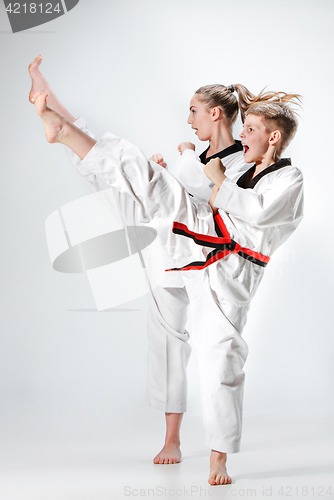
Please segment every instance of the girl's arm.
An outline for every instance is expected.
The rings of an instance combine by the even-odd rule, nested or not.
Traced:
[[[178,164],[177,169],[174,174],[175,176],[187,191],[199,200],[207,203],[211,196],[212,189],[214,185],[207,177],[204,172],[204,166],[197,154],[191,149],[185,149]],[[249,165],[245,164],[242,151],[229,155],[223,159],[225,172],[226,176],[235,182],[249,167]]]

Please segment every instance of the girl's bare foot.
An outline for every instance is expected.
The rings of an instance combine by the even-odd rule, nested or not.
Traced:
[[[62,137],[64,134],[64,126],[67,122],[66,119],[51,109],[47,105],[47,94],[43,93],[37,92],[34,99],[36,112],[42,119],[44,123],[47,141],[51,143],[63,142]]]
[[[29,94],[29,101],[34,104],[35,102],[37,92],[49,94],[50,88],[48,83],[42,73],[40,72],[39,67],[42,61],[42,55],[39,55],[29,66],[28,70],[32,81],[32,85],[31,90]]]
[[[163,448],[158,455],[154,458],[153,462],[156,464],[172,464],[179,463],[181,460],[181,456],[180,443],[175,442],[175,443],[171,442],[173,443],[165,443],[164,447]]]
[[[32,82],[32,86],[29,95],[29,101],[35,105],[36,96],[39,94],[48,94],[48,105],[51,109],[55,111],[64,117],[72,123],[74,123],[76,119],[72,115],[59,100],[56,95],[51,88],[48,82],[40,70],[40,65],[44,56],[40,55],[30,64],[28,69]]]
[[[208,481],[210,485],[216,485],[231,484],[233,479],[228,475],[226,467],[227,454],[212,450],[210,458],[210,473]]]

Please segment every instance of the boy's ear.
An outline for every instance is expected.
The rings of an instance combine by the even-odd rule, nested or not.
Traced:
[[[270,145],[276,145],[279,141],[281,138],[281,132],[278,130],[274,130],[271,134],[269,140]]]

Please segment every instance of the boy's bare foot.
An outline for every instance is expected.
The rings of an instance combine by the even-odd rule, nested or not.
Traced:
[[[210,485],[216,485],[231,484],[233,479],[228,475],[226,467],[227,454],[212,450],[210,458],[210,473],[208,481]]]
[[[163,448],[158,455],[154,458],[153,462],[156,464],[172,464],[179,463],[181,460],[181,456],[180,443],[165,443],[164,447]]]
[[[44,123],[47,141],[51,143],[62,142],[63,128],[66,123],[66,119],[51,109],[47,105],[47,94],[43,93],[37,92],[34,99],[36,112],[42,119]]]
[[[29,94],[29,101],[34,104],[35,102],[37,92],[49,94],[50,88],[48,83],[42,73],[40,72],[39,67],[42,61],[42,55],[39,55],[29,66],[28,70],[32,81],[32,85],[31,90]]]

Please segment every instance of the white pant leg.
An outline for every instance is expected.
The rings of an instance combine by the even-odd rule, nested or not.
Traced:
[[[206,443],[211,449],[222,452],[231,453],[239,452],[240,447],[242,420],[242,407],[244,380],[243,368],[248,352],[248,348],[241,336],[249,305],[239,307],[230,303],[217,295],[210,287],[208,277],[205,271],[189,271],[187,277],[183,277],[188,293],[190,301],[191,331],[192,345],[198,360],[201,385],[201,397],[203,409],[203,416],[206,435]]]
[[[153,162],[148,161],[140,149],[127,141],[117,137],[110,133],[106,133],[91,150],[76,168],[83,177],[94,186],[105,185],[113,187],[122,195],[120,199],[124,200],[124,205],[120,206],[121,212],[127,212],[129,204],[134,207],[134,213],[130,215],[136,225],[150,224],[158,232],[161,242],[170,258],[180,267],[194,260],[198,260],[198,255],[201,255],[201,249],[188,238],[182,238],[172,232],[173,221],[181,221],[192,230],[200,233],[207,232],[208,226],[207,222],[198,217],[198,210],[196,204],[176,179],[166,170]],[[205,216],[212,222],[211,212],[202,207]]]
[[[186,369],[191,350],[190,346],[187,342],[190,337],[185,329],[189,300],[185,288],[168,288],[156,287],[149,293],[148,330],[149,343],[148,358],[148,370],[147,401],[149,405],[162,411],[170,413],[182,413],[186,411],[187,389]]]

